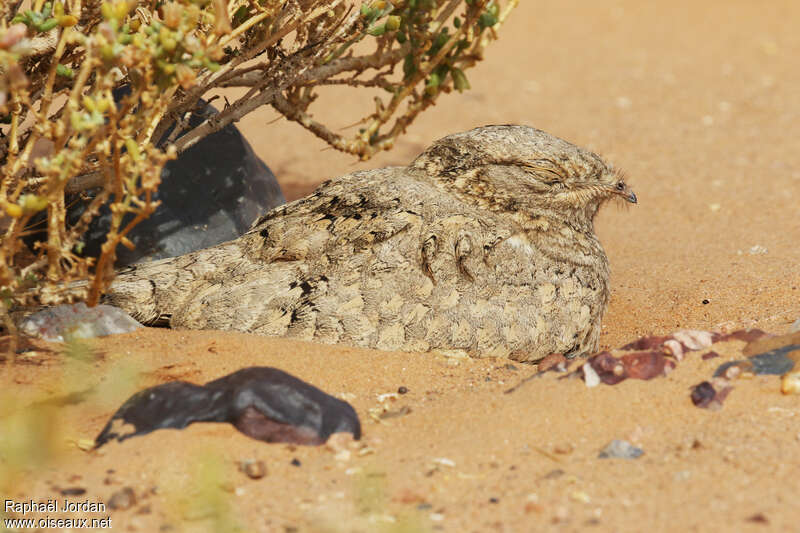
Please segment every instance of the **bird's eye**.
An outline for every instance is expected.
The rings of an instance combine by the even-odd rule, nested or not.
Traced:
[[[622,181],[621,181],[616,184],[616,189],[620,191],[623,191],[625,188],[625,183]]]

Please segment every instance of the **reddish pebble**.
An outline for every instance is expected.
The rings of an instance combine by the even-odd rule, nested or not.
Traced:
[[[538,368],[539,372],[544,372],[552,369],[563,363],[563,364],[567,364],[567,359],[563,354],[557,353],[551,353],[538,362]]]
[[[588,362],[595,371],[602,382],[608,385],[613,385],[622,381],[628,377],[625,371],[625,367],[621,362],[608,352],[604,351],[591,357]]]
[[[729,333],[721,335],[715,342],[723,342],[733,340],[737,340],[744,341],[749,343],[769,335],[769,334],[759,329],[747,329],[745,330],[739,330]]]
[[[621,350],[637,350],[635,351],[650,350],[660,346],[671,337],[664,336],[650,336],[648,337],[643,337],[622,347]]]
[[[711,359],[713,358],[720,357],[720,356],[717,352],[713,351],[710,351],[702,355],[702,359],[705,360]]]
[[[657,376],[664,375],[665,367],[665,358],[662,352],[650,351],[648,352],[641,352],[624,355],[621,359],[628,377],[635,379],[649,380]]]

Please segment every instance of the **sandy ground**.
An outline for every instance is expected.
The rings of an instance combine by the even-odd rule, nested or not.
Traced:
[[[534,371],[531,367],[496,359],[454,360],[428,354],[387,353],[228,333],[144,330],[89,343],[89,362],[73,362],[56,347],[6,365],[0,380],[6,413],[43,396],[59,399],[39,427],[17,426],[16,449],[3,434],[11,463],[45,459],[42,467],[3,472],[3,498],[110,502],[114,493],[130,486],[137,500],[130,508],[81,515],[98,519],[111,515],[113,529],[127,531],[230,530],[237,524],[247,531],[643,531],[796,531],[799,527],[800,397],[780,395],[778,377],[759,376],[739,383],[718,412],[695,408],[689,400],[689,387],[709,377],[722,359],[689,358],[666,378],[587,388],[580,380],[534,379],[509,395],[504,392]],[[800,315],[800,211],[800,113],[798,56],[800,4],[788,1],[759,5],[754,2],[565,2],[524,0],[471,78],[473,90],[461,96],[446,96],[414,125],[394,150],[363,164],[330,150],[295,124],[269,123],[275,116],[269,110],[247,117],[240,125],[278,177],[290,200],[306,193],[324,179],[357,169],[409,162],[423,147],[442,135],[490,123],[525,123],[595,150],[624,168],[640,202],[629,209],[605,209],[596,226],[612,265],[612,295],[601,344],[616,347],[639,336],[691,328],[707,330],[753,326],[783,334]],[[353,403],[365,427],[362,442],[315,448],[264,444],[247,438],[226,425],[197,425],[181,432],[165,430],[89,453],[78,446],[95,437],[118,405],[136,389],[176,379],[203,382],[252,364],[277,366]],[[329,94],[333,124],[347,125],[366,110],[355,94]],[[637,460],[599,460],[597,451],[614,438],[627,439],[646,452]],[[256,481],[237,471],[238,462],[263,460],[268,474]],[[369,411],[384,405],[389,410],[410,409],[405,415],[376,422]],[[714,348],[725,358],[737,355],[743,343],[733,342]],[[409,392],[380,404],[377,396],[402,387]],[[68,488],[84,488],[85,493],[63,497]]]

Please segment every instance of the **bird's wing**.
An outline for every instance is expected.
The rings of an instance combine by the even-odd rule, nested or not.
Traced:
[[[323,184],[310,196],[273,210],[256,220],[248,233],[240,240],[261,264],[288,261],[313,261],[323,256],[330,262],[339,257],[351,255],[387,240],[405,229],[416,214],[407,200],[408,190],[402,190],[403,176],[397,177],[397,172],[387,176],[388,168],[351,174]]]
[[[403,173],[397,169],[381,169],[347,175],[324,184],[310,196],[272,210],[257,220],[246,234],[233,241],[171,259],[136,266],[121,274],[114,283],[106,300],[121,307],[145,323],[167,322],[174,327],[232,329],[279,334],[287,321],[295,319],[313,298],[313,288],[326,282],[326,274],[350,268],[355,274],[359,269],[358,261],[370,256],[372,248],[403,232],[411,225],[419,225],[421,218],[413,212],[413,201],[409,203]]]

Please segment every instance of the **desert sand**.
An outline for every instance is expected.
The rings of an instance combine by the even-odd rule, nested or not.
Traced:
[[[433,354],[393,353],[320,345],[227,332],[144,329],[134,333],[86,341],[84,359],[67,356],[60,345],[37,342],[34,350],[4,364],[0,380],[8,433],[0,436],[6,448],[2,499],[103,502],[106,511],[52,516],[110,517],[112,529],[126,531],[578,531],[797,531],[800,525],[800,395],[781,395],[778,376],[759,376],[738,381],[720,410],[698,409],[689,399],[689,387],[709,378],[721,361],[738,356],[745,343],[735,341],[713,346],[721,358],[689,357],[666,377],[589,388],[580,380],[548,375],[507,391],[535,372],[535,368],[501,359],[455,359]],[[491,123],[526,123],[594,150],[623,168],[640,201],[636,206],[603,210],[596,226],[612,266],[612,295],[601,339],[602,348],[617,347],[641,336],[690,329],[729,331],[750,326],[784,334],[800,316],[800,158],[799,4],[795,2],[573,2],[523,1],[471,77],[472,91],[445,96],[413,125],[394,150],[362,163],[331,150],[297,125],[278,121],[269,109],[248,116],[239,123],[259,155],[271,166],[290,200],[306,194],[324,179],[358,169],[407,163],[430,142],[449,133]],[[92,451],[86,449],[118,406],[135,390],[177,379],[201,383],[253,364],[279,367],[353,404],[361,419],[365,435],[359,443],[337,437],[329,446],[300,447],[254,441],[223,424],[197,424],[182,431],[164,430]],[[336,103],[325,117],[343,127],[368,111],[371,101],[349,91],[331,92],[321,99]],[[611,439],[625,439],[645,451],[638,459],[598,459],[598,453]],[[241,461],[263,461],[267,475],[254,480],[238,470]],[[7,413],[16,411],[44,415],[38,426]]]

